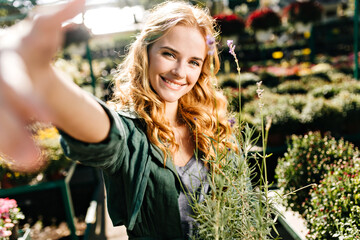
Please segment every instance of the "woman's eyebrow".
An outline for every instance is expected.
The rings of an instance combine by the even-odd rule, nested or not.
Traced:
[[[179,54],[179,51],[176,50],[172,48],[167,46],[162,46],[164,47],[160,47],[160,49],[166,49],[175,53],[175,54]],[[200,57],[199,57],[194,56],[190,58],[203,62],[204,60]]]

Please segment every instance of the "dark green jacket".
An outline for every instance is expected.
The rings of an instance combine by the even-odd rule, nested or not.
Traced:
[[[102,168],[107,194],[108,212],[115,226],[125,225],[130,239],[184,239],[182,235],[178,202],[178,197],[181,189],[175,168],[171,161],[166,161],[166,167],[164,167],[163,155],[159,148],[150,143],[145,133],[145,127],[142,121],[133,114],[111,110],[99,101],[107,113],[111,121],[111,129],[108,138],[100,143],[92,144],[80,142],[61,132],[62,138],[61,143],[65,153],[69,157],[86,165]]]

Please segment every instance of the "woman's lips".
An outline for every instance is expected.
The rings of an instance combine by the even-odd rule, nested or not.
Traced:
[[[176,88],[177,89],[187,84],[179,84],[175,82],[160,76],[163,81],[173,88]]]

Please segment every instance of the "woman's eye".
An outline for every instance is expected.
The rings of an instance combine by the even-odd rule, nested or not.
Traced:
[[[194,66],[200,66],[200,64],[196,61],[190,61],[190,64]]]
[[[175,55],[169,52],[163,52],[162,55],[170,57],[175,58]]]

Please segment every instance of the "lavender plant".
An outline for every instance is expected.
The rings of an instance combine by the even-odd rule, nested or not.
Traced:
[[[191,239],[272,239],[272,228],[276,233],[275,220],[278,214],[273,207],[274,200],[269,197],[269,185],[267,181],[266,166],[266,142],[269,125],[266,128],[262,120],[262,135],[256,135],[256,130],[243,122],[241,118],[241,109],[240,107],[238,122],[238,130],[235,135],[238,150],[228,149],[221,152],[215,147],[213,148],[217,155],[209,161],[211,167],[208,176],[208,180],[210,187],[211,194],[203,193],[204,200],[199,202],[195,195],[191,195],[196,230]],[[251,167],[248,162],[252,159],[259,160],[260,172],[260,180],[254,187],[251,180],[255,177],[255,167]],[[263,153],[253,153],[251,148],[261,139],[263,146]],[[237,70],[240,77],[240,69],[236,55],[234,51],[235,47],[231,40],[228,45],[237,65]],[[258,97],[261,99],[262,94],[261,81],[258,85]],[[206,42],[215,44],[215,40],[208,37]],[[261,113],[262,106],[260,104],[260,119],[265,118]],[[217,139],[212,139],[215,146]],[[239,90],[242,85],[239,79]],[[238,100],[241,101],[241,95]]]

